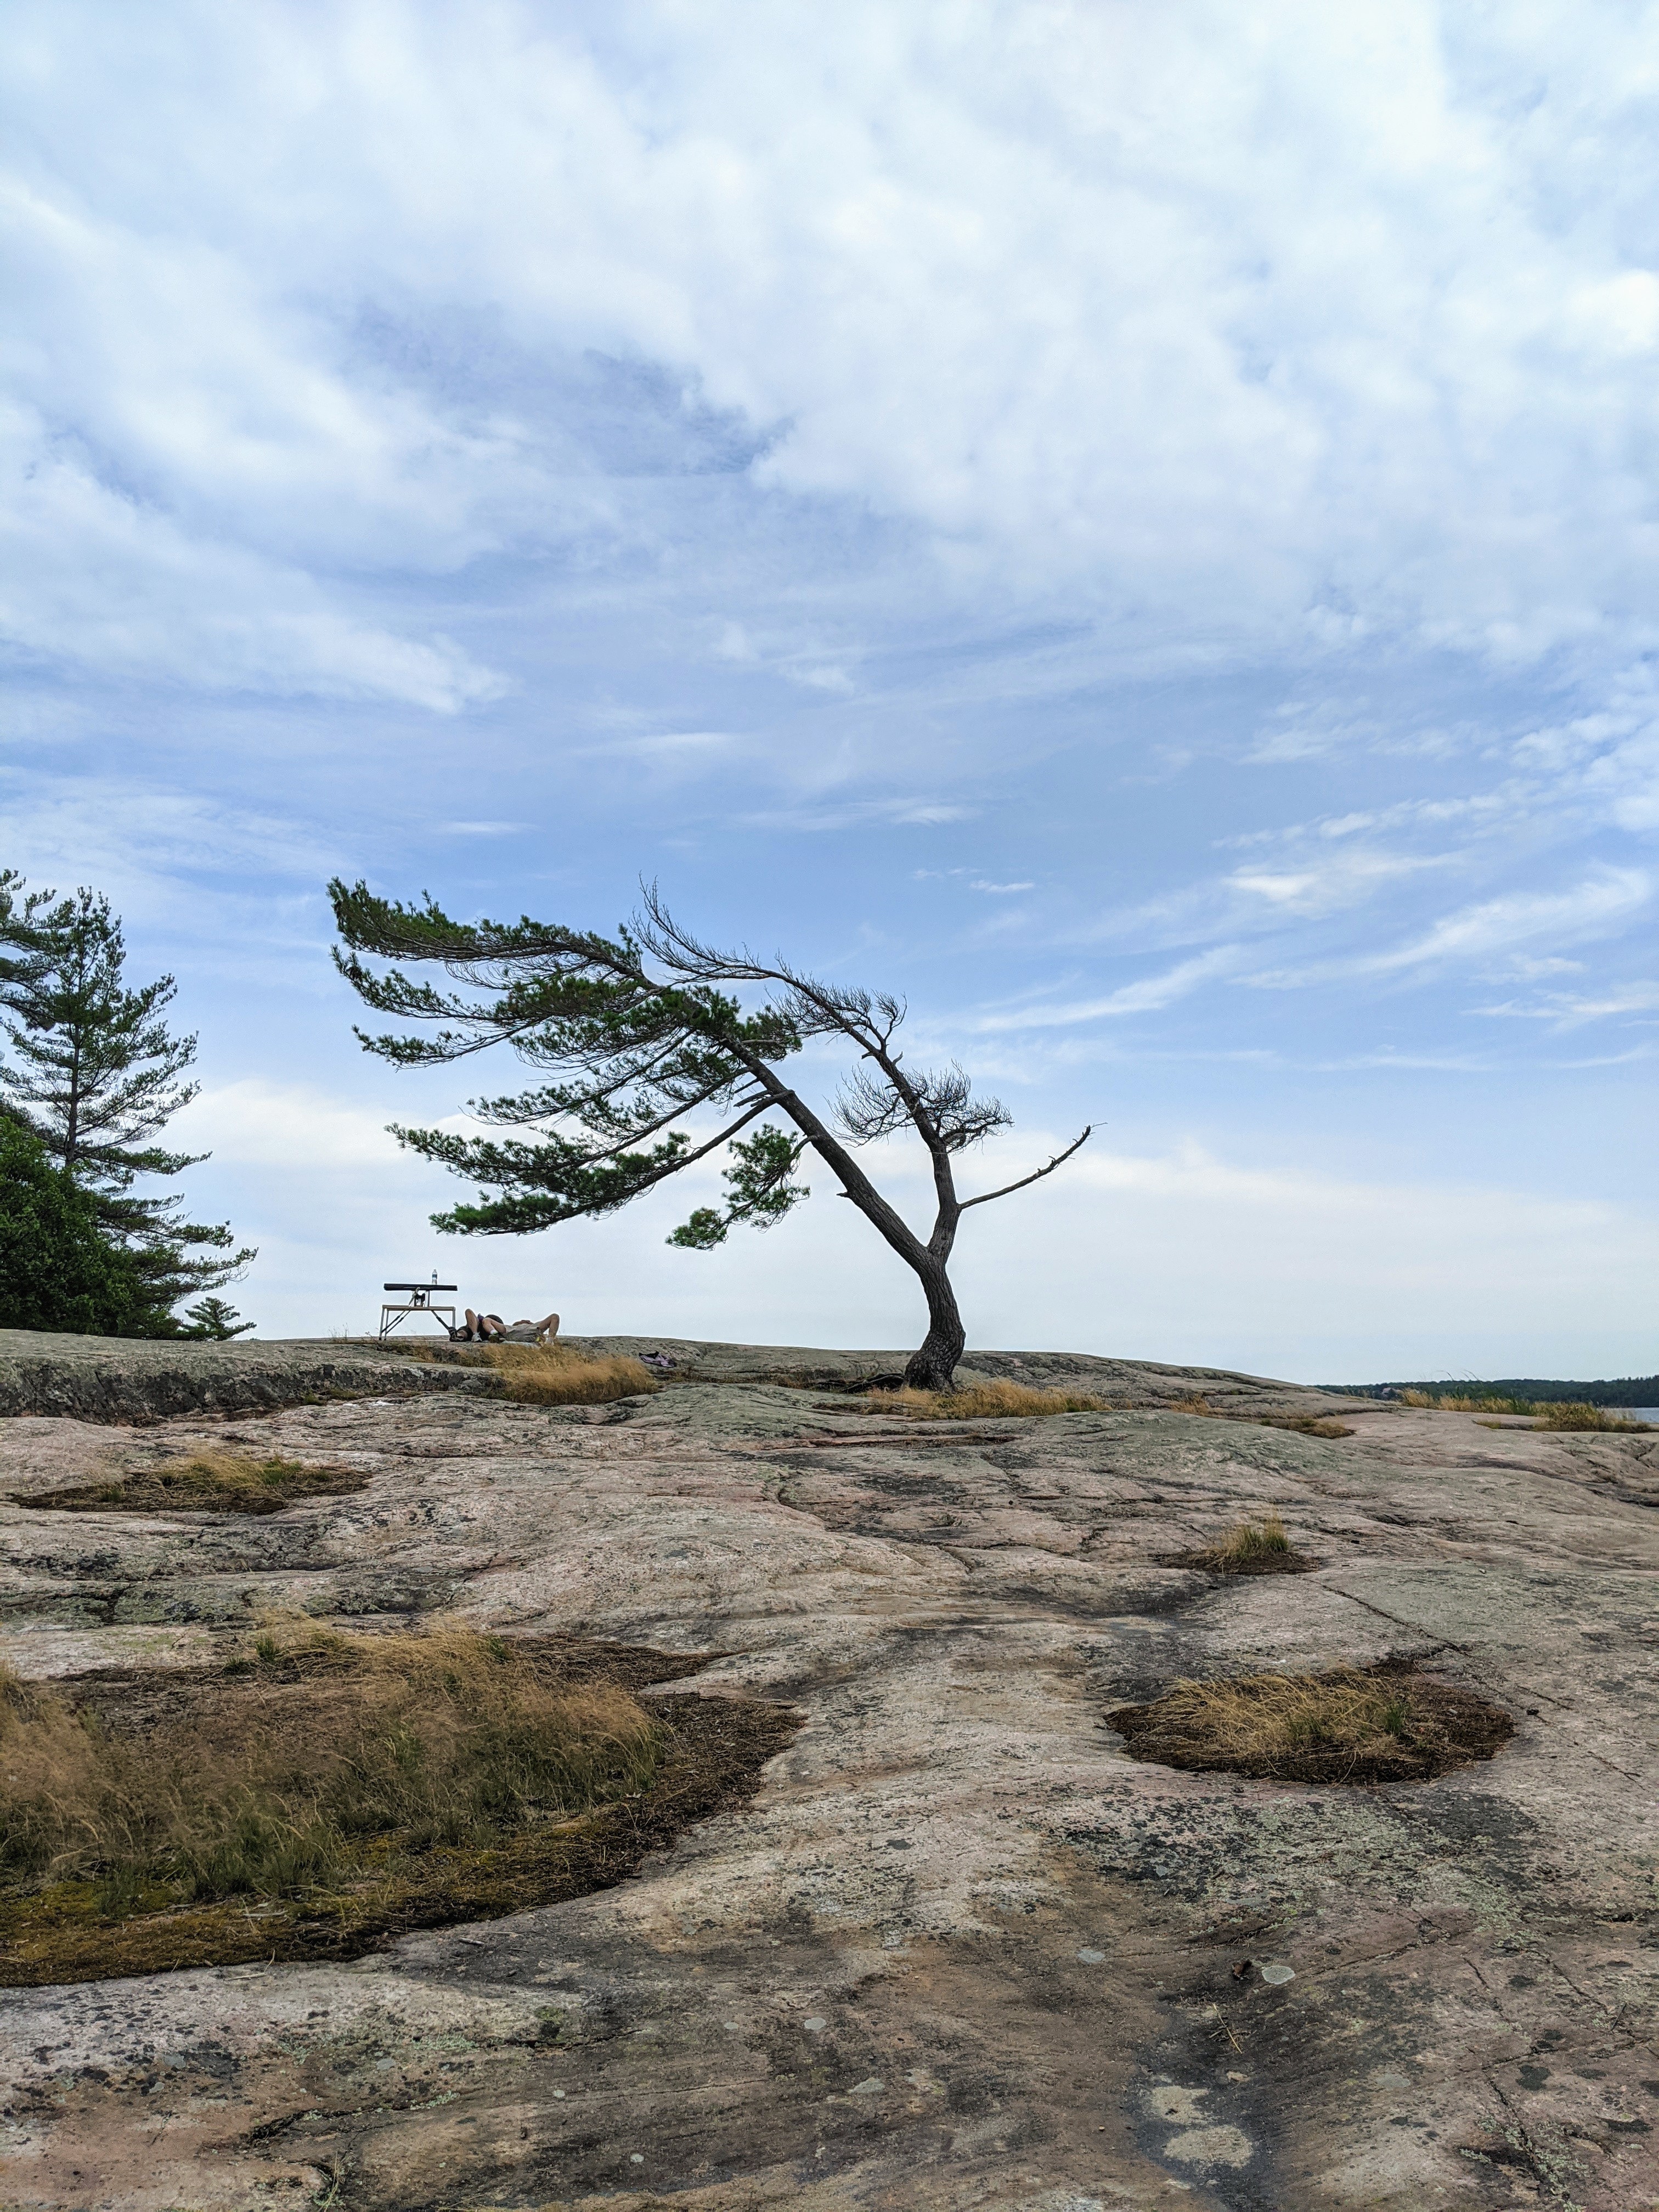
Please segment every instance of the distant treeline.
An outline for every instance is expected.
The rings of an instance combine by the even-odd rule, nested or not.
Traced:
[[[1547,1403],[1589,1404],[1607,1407],[1659,1406],[1659,1374],[1646,1376],[1589,1382],[1528,1378],[1504,1378],[1486,1381],[1442,1377],[1436,1380],[1320,1387],[1341,1395],[1385,1398],[1411,1390],[1437,1397],[1451,1393],[1474,1397],[1490,1396]]]

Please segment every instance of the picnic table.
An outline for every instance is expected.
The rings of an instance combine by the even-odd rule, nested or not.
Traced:
[[[382,1304],[378,1340],[383,1341],[410,1315],[429,1314],[451,1337],[454,1334],[456,1309],[453,1304],[442,1305],[437,1303],[438,1293],[455,1293],[458,1285],[438,1283],[435,1273],[429,1283],[392,1282],[383,1283],[384,1292],[407,1294],[402,1302],[386,1302]]]

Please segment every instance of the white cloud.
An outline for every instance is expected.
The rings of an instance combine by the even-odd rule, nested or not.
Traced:
[[[99,489],[129,482],[216,565],[241,529],[306,575],[385,561],[443,568],[497,547],[624,526],[572,436],[538,413],[530,363],[591,349],[669,366],[690,393],[754,426],[756,478],[796,496],[866,504],[928,531],[964,589],[1068,592],[1188,648],[1400,632],[1510,659],[1621,631],[1647,636],[1658,554],[1626,456],[1655,429],[1656,279],[1627,258],[1621,192],[1576,189],[1583,145],[1637,197],[1650,177],[1635,17],[1608,8],[1478,19],[1424,0],[1152,12],[1115,0],[898,19],[874,0],[813,15],[690,11],[598,17],[504,3],[459,18],[400,0],[225,15],[183,3],[118,23],[105,10],[36,0],[16,16],[17,97],[50,134],[18,133],[9,191],[17,258],[9,368],[49,423],[76,423]],[[319,680],[462,704],[479,680],[428,640],[375,643],[311,629],[295,610],[270,649],[222,647],[207,672],[290,658]],[[423,322],[473,316],[472,343],[422,344]],[[165,575],[167,534],[137,532],[131,558]],[[833,661],[799,665],[805,684],[848,682]],[[161,629],[138,625],[127,652],[160,652]],[[380,344],[369,309],[416,337]],[[63,466],[46,428],[35,465]],[[720,649],[749,650],[735,619]]]
[[[1229,886],[1274,914],[1315,917],[1363,902],[1385,884],[1431,868],[1450,866],[1455,856],[1349,850],[1334,858],[1320,854],[1301,866],[1237,870],[1228,878]]]
[[[90,881],[113,896],[125,911],[154,909],[158,902],[157,883],[193,876],[233,886],[250,874],[274,874],[314,886],[343,863],[330,841],[312,836],[282,814],[225,804],[205,793],[155,787],[136,778],[60,781],[15,768],[0,770],[0,786],[14,852],[27,854],[27,872],[33,881],[63,889]]]
[[[617,755],[639,755],[656,761],[671,762],[678,757],[703,757],[728,753],[743,742],[732,732],[701,730],[670,732],[627,738],[612,736],[599,744],[580,746],[571,749],[575,757],[607,757]]]
[[[1304,1379],[1381,1379],[1404,1375],[1641,1371],[1643,1331],[1659,1321],[1650,1266],[1655,1224],[1650,1213],[1612,1203],[1574,1203],[1479,1182],[1367,1179],[1263,1164],[1190,1142],[1158,1153],[1086,1149],[1070,1167],[1072,1184],[1042,1223],[1048,1261],[1081,1308],[1110,1310],[1113,1343],[1231,1343],[1240,1365],[1258,1364],[1267,1347],[1249,1316],[1272,1312],[1279,1358]],[[1020,1226],[1008,1217],[996,1225],[998,1263],[1012,1264]],[[1173,1267],[1163,1254],[1203,1251],[1202,1269]]]
[[[1588,1023],[1634,1014],[1659,1012],[1659,982],[1640,981],[1593,995],[1553,994],[1530,1004],[1506,1002],[1477,1009],[1485,1015],[1547,1021],[1565,1030]]]
[[[1237,948],[1224,945],[1181,963],[1158,975],[1141,979],[1103,996],[1079,1001],[1034,1001],[1022,1006],[993,1011],[969,1018],[967,1026],[976,1034],[985,1034],[1066,1026],[1160,1011],[1238,965]]]
[[[119,678],[140,675],[193,688],[391,700],[445,714],[501,696],[506,683],[441,634],[411,639],[348,611],[349,594],[331,595],[311,574],[185,521],[121,485],[100,479],[86,456],[62,447],[15,410],[0,420],[0,635],[15,653]]]
[[[1608,936],[1620,932],[1652,899],[1653,882],[1644,870],[1601,869],[1570,891],[1548,894],[1517,892],[1467,907],[1443,917],[1409,942],[1387,950],[1298,969],[1265,971],[1245,979],[1258,988],[1290,988],[1346,975],[1386,975],[1460,964],[1480,964],[1540,939],[1558,945]]]
[[[319,1179],[342,1173],[386,1176],[406,1158],[386,1129],[389,1115],[378,1115],[307,1084],[280,1083],[266,1078],[249,1078],[205,1089],[172,1125],[184,1146],[210,1151],[220,1170],[276,1170],[309,1182],[316,1203]]]
[[[1558,944],[1605,934],[1620,927],[1651,899],[1653,885],[1646,872],[1633,869],[1606,869],[1569,891],[1557,894],[1514,894],[1469,907],[1443,918],[1415,942],[1369,957],[1363,964],[1368,972],[1379,973],[1448,961],[1482,958],[1541,939]]]
[[[886,823],[929,828],[946,826],[971,818],[979,810],[962,803],[922,799],[909,795],[869,799],[844,798],[807,802],[787,808],[772,808],[745,812],[739,818],[744,827],[823,832],[869,823]]]

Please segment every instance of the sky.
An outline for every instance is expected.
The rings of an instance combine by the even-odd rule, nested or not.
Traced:
[[[1652,1191],[1659,865],[1659,6],[1587,1],[958,4],[306,4],[11,1],[0,104],[6,313],[0,325],[0,635],[4,637],[3,860],[40,884],[102,888],[125,919],[135,981],[173,971],[204,1088],[174,1132],[214,1157],[189,1173],[191,1204],[260,1249],[234,1299],[265,1337],[372,1328],[384,1279],[441,1271],[467,1302],[601,1332],[896,1347],[920,1340],[916,1285],[818,1170],[812,1204],[708,1255],[668,1249],[667,1231],[718,1190],[714,1166],[619,1216],[515,1241],[441,1238],[427,1217],[465,1191],[386,1135],[391,1119],[465,1124],[467,1097],[512,1087],[514,1063],[409,1075],[362,1055],[331,961],[330,874],[471,914],[615,928],[649,878],[697,930],[907,998],[914,1058],[960,1062],[1016,1116],[961,1179],[988,1188],[1095,1125],[1085,1151],[1044,1185],[967,1218],[955,1273],[972,1346],[1064,1347],[1316,1379],[1649,1373],[1659,1365],[1659,1212]],[[913,1221],[927,1218],[920,1158],[894,1146],[872,1164]],[[827,1097],[839,1068],[815,1052],[801,1080]]]

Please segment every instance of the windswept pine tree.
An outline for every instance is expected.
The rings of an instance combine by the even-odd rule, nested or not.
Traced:
[[[67,898],[28,891],[9,870],[0,881],[0,1000],[9,1052],[0,1066],[0,1110],[30,1131],[88,1201],[100,1231],[131,1258],[154,1329],[170,1331],[169,1309],[186,1296],[216,1291],[241,1273],[255,1254],[235,1249],[228,1225],[190,1222],[177,1194],[153,1195],[136,1188],[141,1178],[171,1178],[208,1156],[178,1152],[156,1141],[167,1123],[198,1091],[185,1074],[195,1060],[197,1039],[172,1036],[164,1016],[177,988],[171,975],[134,990],[125,981],[126,951],[121,926],[106,898],[85,888]]]
[[[809,1148],[825,1164],[851,1201],[919,1279],[929,1315],[926,1340],[908,1363],[906,1380],[921,1389],[948,1389],[966,1340],[948,1269],[962,1214],[1048,1176],[1088,1139],[1089,1128],[1037,1170],[965,1199],[956,1190],[956,1158],[1011,1122],[999,1101],[976,1097],[963,1071],[911,1068],[894,1041],[906,1011],[895,997],[824,982],[783,963],[710,946],[677,925],[652,887],[639,916],[614,939],[555,924],[453,921],[429,898],[417,907],[390,902],[337,879],[329,887],[345,952],[334,955],[340,971],[375,1012],[434,1026],[431,1034],[359,1035],[365,1048],[403,1066],[459,1061],[501,1042],[556,1079],[516,1095],[471,1101],[470,1110],[486,1123],[534,1133],[496,1140],[392,1125],[400,1143],[495,1193],[431,1217],[439,1229],[460,1234],[521,1234],[578,1218],[609,1213],[723,1147],[729,1147],[725,1205],[697,1208],[668,1241],[684,1249],[711,1249],[738,1224],[769,1227],[810,1194],[793,1174]],[[918,1137],[929,1158],[935,1201],[932,1230],[918,1234],[877,1188],[853,1153],[902,1131]],[[836,1097],[823,1116],[778,1072],[811,1038],[836,1040],[854,1057]],[[465,991],[444,991],[401,969],[371,970],[361,955],[437,967]]]

